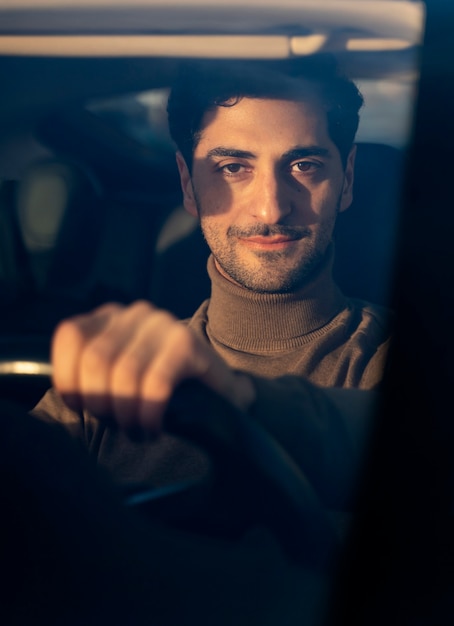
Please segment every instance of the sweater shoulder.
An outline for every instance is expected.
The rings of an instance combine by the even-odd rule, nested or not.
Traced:
[[[388,344],[393,333],[394,319],[394,312],[389,308],[366,301],[358,299],[350,299],[350,309],[352,313],[352,317],[355,321],[356,328],[356,332],[365,337],[368,341],[377,345]]]
[[[363,316],[379,326],[383,327],[384,329],[388,329],[393,320],[394,316],[392,309],[383,305],[376,304],[368,301],[356,298],[349,298],[352,308],[362,312]]]

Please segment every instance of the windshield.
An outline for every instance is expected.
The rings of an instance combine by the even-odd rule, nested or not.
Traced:
[[[168,499],[201,480],[204,495],[219,478],[231,487],[226,467],[207,477],[215,462],[238,461],[237,480],[258,461],[248,497],[233,499],[232,510],[245,506],[241,524],[255,520],[255,497],[264,496],[265,542],[263,577],[269,592],[251,602],[262,610],[275,582],[280,600],[304,587],[303,605],[318,616],[326,588],[321,592],[317,576],[306,578],[288,556],[281,510],[293,510],[292,490],[277,484],[265,461],[270,450],[260,437],[252,447],[253,460],[240,458],[216,438],[232,432],[216,422],[208,437],[186,441],[184,432],[167,432],[157,445],[153,434],[137,440],[134,419],[155,402],[126,396],[90,386],[106,362],[92,351],[91,375],[74,375],[73,385],[85,384],[84,391],[53,387],[49,345],[63,319],[77,326],[74,336],[85,342],[83,323],[104,306],[138,323],[111,352],[114,359],[132,344],[143,347],[104,375],[104,383],[133,380],[135,370],[143,377],[130,385],[142,395],[152,351],[166,334],[160,330],[152,340],[144,332],[155,327],[148,314],[182,330],[166,355],[197,344],[201,361],[188,374],[224,398],[282,447],[287,470],[295,464],[343,539],[351,531],[351,501],[361,481],[362,456],[372,432],[389,346],[402,193],[408,156],[412,145],[419,84],[419,56],[424,28],[423,3],[397,0],[249,2],[228,3],[72,2],[0,3],[0,70],[7,79],[0,105],[0,266],[2,349],[0,372],[9,377],[1,397],[13,397],[40,419],[60,422],[129,496],[136,485],[150,484]],[[357,131],[347,149],[336,131],[344,122],[344,101],[334,107],[316,91],[299,99],[273,95],[211,94],[227,66],[234,76],[249,67],[285,75],[282,90],[309,67],[327,67],[332,61],[346,82],[353,81],[363,98]],[[262,533],[245,534],[246,578],[260,571]],[[101,415],[134,406],[136,412],[124,433]],[[188,99],[168,124],[168,99],[176,83]],[[230,524],[230,503],[215,510],[214,528],[225,533],[224,516]],[[211,81],[204,85],[198,74],[184,74],[188,67],[207,69]],[[202,509],[196,521],[207,532],[212,512]],[[178,571],[191,579],[194,553]],[[173,373],[174,392],[184,380],[184,366]],[[221,579],[220,569],[208,554],[215,582]],[[148,504],[147,496],[126,500],[132,506]],[[232,555],[230,547],[216,552],[221,562]],[[200,574],[205,588],[210,586],[209,568]],[[59,363],[73,362],[66,347]],[[280,535],[269,542],[269,526]],[[192,116],[200,101],[206,108]],[[215,507],[224,501],[214,493]]]

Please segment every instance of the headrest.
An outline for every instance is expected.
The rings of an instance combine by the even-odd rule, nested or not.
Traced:
[[[100,194],[99,185],[92,175],[81,167],[73,163],[60,160],[47,160],[34,163],[26,172],[20,183],[18,193],[18,218],[24,243],[30,252],[52,250],[56,243],[65,215],[71,207],[94,197]]]

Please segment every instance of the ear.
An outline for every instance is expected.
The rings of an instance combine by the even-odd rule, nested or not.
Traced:
[[[341,212],[347,209],[351,205],[353,198],[354,167],[355,163],[356,151],[356,145],[354,145],[351,150],[348,156],[344,174],[344,181],[339,210]]]
[[[179,172],[181,186],[183,194],[183,201],[184,207],[193,217],[198,217],[197,205],[195,199],[191,175],[183,155],[178,151],[176,154],[176,160]]]

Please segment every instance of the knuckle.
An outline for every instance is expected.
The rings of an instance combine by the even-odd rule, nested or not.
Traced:
[[[92,313],[94,315],[101,315],[117,313],[125,308],[125,306],[119,303],[115,302],[108,302],[101,305],[95,309]]]
[[[156,309],[152,303],[147,300],[143,299],[140,299],[131,304],[131,308],[135,308],[139,310],[143,310],[150,311],[156,310]]]
[[[159,350],[168,343],[176,327],[179,327],[181,324],[173,315],[165,311],[158,309],[151,309],[149,315],[144,318],[140,324],[139,333],[144,345],[148,345],[152,353]]]
[[[141,373],[141,362],[137,355],[133,353],[130,353],[120,356],[112,367],[111,376],[112,386],[120,393],[124,393],[129,395],[137,390],[139,386],[139,380]]]
[[[145,319],[151,315],[154,314],[157,309],[149,302],[146,300],[137,300],[123,309],[124,317],[127,320],[141,320]]]
[[[110,368],[112,355],[112,351],[109,342],[103,338],[98,337],[90,342],[88,344],[83,351],[81,357],[81,368],[88,374],[96,375],[100,372]]]
[[[186,327],[178,322],[172,329],[169,334],[169,343],[173,345],[178,347],[179,351],[184,354],[191,353],[196,349],[196,339],[193,333]]]
[[[164,331],[168,333],[171,328],[175,325],[181,325],[172,314],[164,310],[158,309],[153,309],[153,315],[151,319],[153,326],[161,328]]]
[[[70,320],[65,320],[59,323],[54,332],[53,341],[54,346],[59,346],[63,349],[70,349],[74,346],[76,346],[83,342],[84,336],[82,329],[76,320]]]

